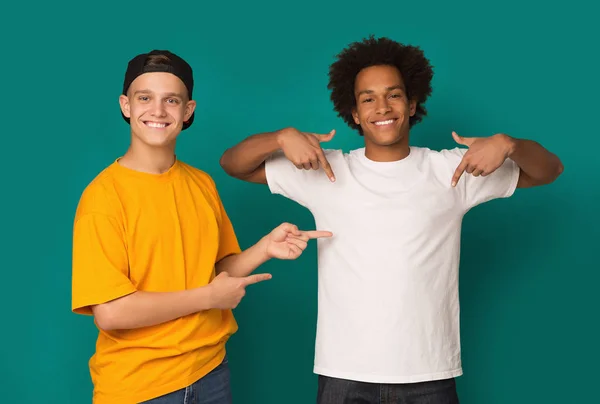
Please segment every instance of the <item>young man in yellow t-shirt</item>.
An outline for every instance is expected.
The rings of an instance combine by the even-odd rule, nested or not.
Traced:
[[[167,51],[153,51],[135,57],[129,62],[120,102],[122,114],[131,127],[131,143],[127,152],[102,171],[84,190],[77,209],[74,226],[73,250],[72,309],[75,313],[93,315],[99,330],[95,353],[89,363],[94,389],[93,400],[94,404],[171,403],[219,404],[231,402],[225,343],[238,328],[231,310],[238,305],[248,285],[270,279],[270,274],[249,274],[269,258],[294,259],[300,256],[309,239],[332,236],[326,231],[300,231],[291,224],[282,224],[253,246],[242,252],[213,180],[208,174],[177,159],[175,153],[176,140],[180,132],[192,125],[196,103],[192,100],[193,76],[191,67],[181,58]]]

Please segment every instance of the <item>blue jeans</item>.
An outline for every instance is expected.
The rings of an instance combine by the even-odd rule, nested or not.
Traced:
[[[230,384],[230,372],[226,356],[222,363],[204,377],[187,387],[165,395],[144,402],[143,404],[232,404],[232,398]]]
[[[404,384],[390,384],[368,383],[333,378],[319,375],[318,382],[317,404],[459,404],[454,378],[434,381]]]

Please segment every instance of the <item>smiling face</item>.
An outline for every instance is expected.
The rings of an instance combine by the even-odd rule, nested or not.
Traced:
[[[176,139],[183,127],[183,123],[191,117],[196,105],[194,101],[188,99],[188,93],[185,85],[178,77],[170,73],[157,72],[155,73],[146,73],[139,76],[131,83],[126,95],[120,95],[120,103],[123,114],[130,119],[132,138],[132,143],[139,143],[153,147],[173,147]]]
[[[368,67],[360,71],[356,78],[354,91],[356,106],[352,113],[355,123],[360,126],[364,135],[366,148],[396,146],[400,143],[408,147],[409,121],[410,117],[414,115],[416,110],[416,101],[408,99],[404,82],[397,68],[385,65]]]

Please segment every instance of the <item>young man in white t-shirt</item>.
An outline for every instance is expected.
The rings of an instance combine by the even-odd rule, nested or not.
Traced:
[[[427,114],[424,104],[431,92],[432,67],[419,48],[400,44],[389,39],[372,37],[348,46],[330,67],[328,88],[336,111],[345,122],[364,136],[365,147],[345,153],[339,150],[322,150],[322,143],[330,140],[335,134],[304,133],[292,128],[251,136],[224,153],[220,162],[226,172],[239,179],[268,185],[271,191],[296,201],[311,211],[318,227],[332,232],[334,237],[318,241],[318,314],[314,372],[319,375],[318,403],[412,403],[445,404],[458,403],[454,378],[462,374],[459,329],[458,271],[461,224],[464,215],[471,208],[492,199],[510,197],[517,188],[537,186],[553,182],[563,170],[559,159],[536,142],[516,139],[504,134],[483,138],[464,138],[453,132],[454,141],[466,147],[439,151],[409,145],[409,130]]]

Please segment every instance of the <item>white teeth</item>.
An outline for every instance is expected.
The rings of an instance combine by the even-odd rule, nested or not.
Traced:
[[[393,119],[389,119],[391,120],[381,121],[374,122],[374,124],[380,126],[387,125],[393,123],[394,120]]]
[[[166,123],[147,122],[146,122],[146,125],[150,127],[157,128],[165,128],[167,126]]]

